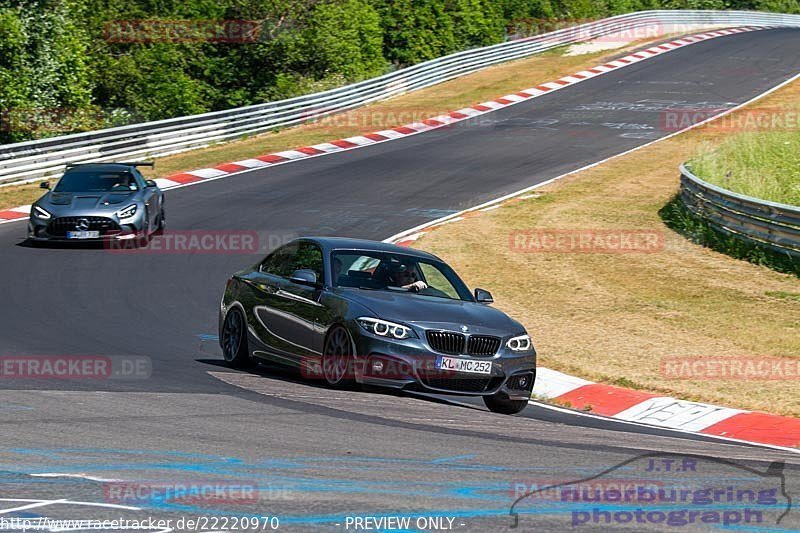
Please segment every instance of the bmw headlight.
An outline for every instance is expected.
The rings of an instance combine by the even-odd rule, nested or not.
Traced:
[[[35,205],[33,209],[34,214],[36,218],[44,219],[46,220],[51,218],[52,216],[50,213],[41,207],[37,205]]]
[[[131,218],[135,215],[137,210],[137,205],[133,204],[117,212],[118,217],[121,219]]]
[[[526,351],[530,349],[532,345],[530,336],[526,334],[514,337],[510,339],[506,342],[506,346],[512,351]]]
[[[358,318],[358,322],[362,328],[376,335],[400,340],[413,337],[417,337],[416,333],[407,326],[379,319],[367,317]]]

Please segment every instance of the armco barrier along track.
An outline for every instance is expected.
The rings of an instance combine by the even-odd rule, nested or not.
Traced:
[[[241,172],[298,161],[308,158],[364,147],[422,133],[463,121],[535,98],[605,74],[705,40],[767,29],[767,26],[746,26],[746,27],[722,29],[687,36],[642,50],[603,64],[532,87],[435,117],[393,128],[336,140],[217,165],[211,168],[203,168],[183,172],[156,179],[162,190],[220,178]],[[0,211],[0,224],[27,218],[30,211],[30,204]]]
[[[705,220],[716,230],[776,251],[800,258],[800,207],[771,202],[738,194],[706,182],[694,175],[686,166],[682,165],[680,195],[683,203],[691,212]]]
[[[222,111],[7,145],[0,152],[0,183],[9,183],[35,179],[62,171],[66,162],[103,161],[135,157],[155,157],[188,150],[282,127],[298,124],[450,80],[502,62],[528,56],[560,46],[642,28],[657,28],[661,34],[684,31],[690,27],[734,26],[747,25],[800,26],[800,16],[741,11],[676,11],[663,10],[641,12],[614,17],[525,39],[515,40],[445,56],[372,79],[327,91],[279,101]]]

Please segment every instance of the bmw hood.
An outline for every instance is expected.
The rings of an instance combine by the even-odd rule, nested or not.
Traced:
[[[56,206],[66,209],[81,211],[108,210],[108,209],[115,210],[136,200],[136,192],[111,192],[105,193],[101,192],[95,193],[66,193],[50,192],[38,202],[45,208],[47,205]]]
[[[378,317],[386,320],[449,329],[463,325],[476,327],[481,330],[501,330],[509,334],[521,333],[525,330],[522,325],[499,310],[477,303],[408,293],[380,291],[367,291],[356,289],[344,289],[343,293],[348,298],[368,308]]]

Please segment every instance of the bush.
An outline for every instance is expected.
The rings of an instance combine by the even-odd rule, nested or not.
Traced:
[[[350,80],[360,80],[381,74],[385,71],[387,63],[383,56],[383,34],[378,13],[371,5],[361,0],[345,0],[341,2],[327,2],[316,6],[311,14],[306,35],[308,47],[315,73],[320,78],[335,74],[339,74]]]
[[[384,37],[384,53],[388,60],[399,65],[407,65],[421,62],[457,51],[453,20],[445,9],[444,2],[437,0],[385,0],[380,7]]]

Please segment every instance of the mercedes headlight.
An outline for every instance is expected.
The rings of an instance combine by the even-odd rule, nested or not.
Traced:
[[[506,346],[512,351],[526,351],[530,349],[532,345],[531,337],[527,334],[514,337],[510,339],[506,342]]]
[[[117,214],[120,219],[124,219],[133,217],[136,213],[137,209],[137,205],[133,204],[117,212]]]
[[[413,330],[407,326],[379,319],[366,317],[358,318],[358,322],[362,328],[374,334],[379,336],[392,338],[400,340],[418,336]]]
[[[33,210],[34,212],[35,217],[42,219],[49,219],[53,216],[50,213],[41,207],[37,205],[35,205]]]

